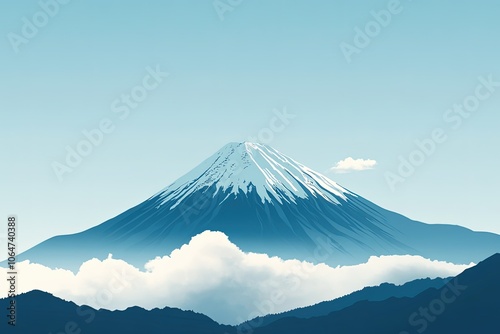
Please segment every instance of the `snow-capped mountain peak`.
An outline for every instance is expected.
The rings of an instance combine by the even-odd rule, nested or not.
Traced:
[[[500,235],[473,232],[462,227],[419,223],[384,209],[369,201],[346,190],[324,176],[267,146],[253,143],[230,143],[183,177],[155,195],[115,217],[83,232],[51,238],[20,255],[20,260],[28,260],[60,268],[70,268],[76,272],[82,263],[92,258],[105,259],[109,253],[138,267],[157,256],[168,254],[188,243],[195,236],[207,230],[224,232],[242,251],[262,253],[283,258],[322,262],[334,266],[366,262],[370,256],[412,254],[459,263],[477,261],[499,250]],[[471,246],[466,249],[462,248],[463,242]],[[62,252],[65,257],[53,256]]]
[[[195,192],[215,185],[215,192],[210,196],[214,196],[220,192],[227,194],[226,198],[231,194],[238,195],[256,192],[259,196],[262,202],[295,202],[295,198],[322,197],[330,202],[338,204],[340,200],[346,200],[344,194],[348,191],[326,177],[282,154],[276,150],[266,145],[247,142],[241,143],[230,143],[226,145],[213,155],[187,174],[154,196],[159,196],[161,200],[160,206],[168,202],[173,204],[171,208],[175,208],[186,197]]]

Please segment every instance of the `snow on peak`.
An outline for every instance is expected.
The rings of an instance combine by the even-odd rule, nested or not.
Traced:
[[[247,142],[241,143],[229,143],[194,169],[154,196],[159,196],[161,200],[161,205],[174,200],[173,208],[180,204],[182,200],[196,191],[215,185],[216,190],[213,196],[220,192],[227,194],[226,198],[231,194],[239,195],[254,192],[258,194],[263,203],[276,201],[280,203],[287,202],[295,202],[295,198],[321,197],[330,202],[338,204],[340,199],[346,200],[344,193],[349,193],[348,191],[326,177],[282,154],[267,145]]]

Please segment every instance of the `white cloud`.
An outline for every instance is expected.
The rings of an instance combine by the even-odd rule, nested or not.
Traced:
[[[263,254],[245,253],[229,241],[226,235],[220,232],[205,231],[195,237],[186,245],[166,256],[149,261],[142,271],[123,261],[110,257],[103,261],[95,259],[83,263],[77,274],[61,269],[54,270],[25,260],[17,265],[20,276],[18,287],[19,293],[36,289],[47,291],[61,298],[97,308],[122,309],[135,305],[149,309],[168,306],[201,312],[220,322],[235,324],[262,314],[281,312],[294,308],[336,298],[367,286],[388,282],[399,284],[421,277],[446,277],[455,275],[473,265],[456,265],[451,263],[428,260],[418,256],[391,256],[371,257],[367,263],[333,268],[323,264],[316,265],[298,260],[284,260]],[[5,278],[7,269],[0,268],[0,275]],[[5,298],[5,291],[1,290],[0,296]]]
[[[367,159],[354,159],[351,157],[349,157],[336,163],[336,166],[332,167],[330,170],[336,173],[348,173],[352,171],[360,171],[372,169],[376,166],[377,162],[375,160]]]

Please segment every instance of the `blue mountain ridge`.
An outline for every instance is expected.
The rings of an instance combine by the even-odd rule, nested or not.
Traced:
[[[426,258],[462,263],[476,262],[500,250],[500,236],[492,233],[474,231],[458,226],[420,223],[385,209],[338,185],[329,179],[266,145],[247,143],[230,143],[173,184],[138,205],[103,223],[79,233],[53,237],[20,254],[18,260],[28,260],[54,268],[58,267],[76,271],[83,262],[92,258],[105,259],[111,252],[114,258],[122,259],[140,268],[150,259],[165,255],[189,242],[192,237],[206,230],[222,231],[242,250],[268,254],[286,259],[308,260],[314,263],[324,262],[332,266],[363,263],[372,255],[420,255]]]
[[[231,327],[221,325],[204,315],[190,311],[185,311],[174,308],[153,309],[149,311],[138,307],[130,307],[123,311],[111,311],[103,309],[97,310],[85,305],[81,306],[58,298],[48,293],[36,290],[16,296],[17,314],[16,326],[8,325],[5,317],[0,323],[1,333],[10,333],[10,332],[27,334],[48,333],[109,333],[179,333],[222,334],[226,329],[232,331]],[[6,312],[10,299],[0,299],[0,308]]]
[[[361,301],[351,306],[324,316],[301,319],[293,317],[280,319],[267,326],[253,329],[251,333],[258,334],[278,333],[301,334],[307,333],[324,334],[330,333],[343,334],[385,334],[389,333],[408,334],[420,333],[433,334],[467,334],[471,333],[494,334],[500,331],[499,317],[500,311],[500,254],[497,253],[457,276],[440,289],[430,288],[412,298],[398,298],[392,297],[383,301]]]
[[[439,278],[433,279],[427,278],[425,279],[419,279],[408,282],[402,285],[396,285],[388,283],[384,283],[378,286],[370,286],[341,297],[328,301],[324,301],[314,305],[295,309],[285,312],[277,314],[272,314],[256,318],[244,323],[240,324],[240,328],[250,328],[263,327],[282,318],[309,318],[327,315],[332,312],[344,309],[360,301],[381,301],[393,297],[414,297],[423,291],[429,288],[439,289],[451,280],[451,278]]]

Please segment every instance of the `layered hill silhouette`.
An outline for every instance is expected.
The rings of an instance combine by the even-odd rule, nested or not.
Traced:
[[[437,334],[476,333],[498,333],[500,328],[499,324],[500,306],[500,255],[497,253],[474,267],[466,270],[440,289],[432,288],[424,291],[413,298],[396,298],[392,297],[383,301],[362,301],[341,310],[322,316],[307,319],[291,318],[280,319],[266,326],[251,331],[256,334],[279,333],[299,334],[310,333],[320,334],[327,333],[346,334],[387,333],[410,334],[416,333]]]
[[[105,333],[128,333],[132,334],[143,333],[181,333],[220,334],[227,330],[233,331],[232,327],[220,325],[206,316],[190,311],[184,311],[174,308],[155,309],[148,311],[138,307],[132,307],[122,311],[96,310],[88,306],[79,306],[72,302],[65,301],[45,292],[35,290],[16,297],[17,310],[17,322],[15,327],[8,325],[6,320],[0,322],[1,333],[11,333],[5,329],[12,330],[16,333],[30,334],[43,333],[92,333],[96,334]],[[0,299],[0,308],[6,311],[10,299]]]
[[[500,236],[492,233],[475,232],[459,226],[423,224],[387,210],[340,186],[335,182],[268,146],[246,142],[228,144],[183,177],[145,201],[106,222],[79,233],[53,237],[21,254],[17,260],[28,260],[48,266],[64,268],[76,271],[83,262],[92,258],[105,259],[111,252],[114,258],[122,259],[140,268],[149,260],[157,256],[168,255],[173,250],[189,242],[192,237],[206,230],[221,231],[243,250],[262,253],[287,259],[309,260],[315,263],[324,262],[332,266],[364,263],[371,255],[420,255],[426,258],[462,263],[476,262],[500,250]]]
[[[496,254],[451,279],[439,289],[432,287],[412,297],[397,298],[393,296],[381,301],[373,301],[363,300],[321,316],[313,316],[314,312],[308,314],[309,318],[284,317],[262,327],[235,327],[220,325],[204,315],[172,308],[156,309],[149,311],[136,307],[121,311],[96,310],[87,306],[79,306],[71,302],[64,301],[45,292],[33,291],[18,296],[16,300],[18,308],[18,318],[14,333],[58,333],[66,331],[98,334],[105,333],[141,333],[200,334],[208,333],[227,334],[253,333],[257,334],[276,333],[306,334],[310,333],[363,334],[391,333],[410,334],[423,332],[433,334],[480,333],[498,333],[498,316],[500,312],[500,254]],[[366,294],[365,298],[376,298],[386,293],[387,285],[361,290]],[[346,303],[339,298],[336,304],[332,301],[315,310],[320,313],[327,311],[327,307],[338,308],[338,303]],[[421,280],[408,290],[417,289],[425,284],[439,284],[439,281]],[[9,299],[0,299],[0,308],[5,310],[8,306]],[[2,332],[11,327],[4,320],[0,325]]]
[[[388,283],[384,283],[378,286],[366,287],[360,290],[339,298],[330,301],[326,301],[310,306],[300,308],[277,314],[271,314],[266,316],[253,319],[240,325],[241,328],[250,328],[263,327],[280,319],[287,318],[309,318],[327,315],[335,311],[341,310],[354,304],[361,301],[381,301],[393,297],[414,297],[423,291],[432,288],[438,289],[448,283],[451,278],[441,278],[431,279],[427,278],[412,281],[402,285],[396,285]]]

